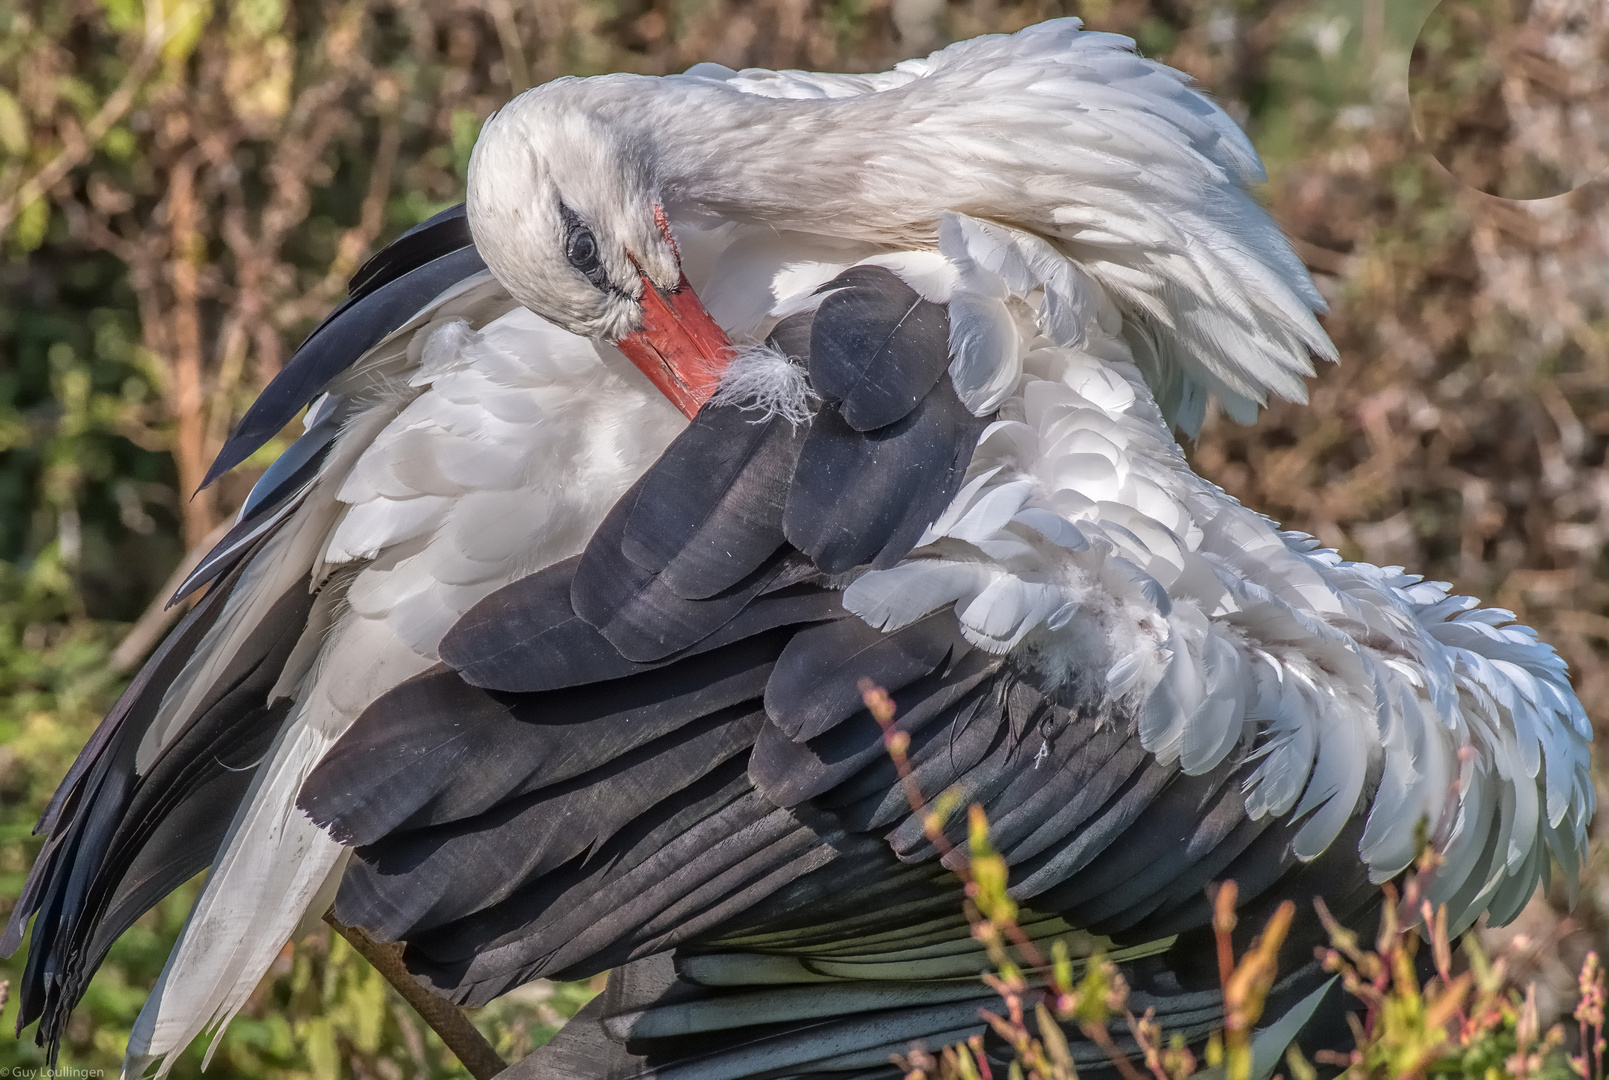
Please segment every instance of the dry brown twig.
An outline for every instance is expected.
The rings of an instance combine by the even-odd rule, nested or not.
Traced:
[[[402,959],[403,947],[399,944],[376,941],[360,928],[344,925],[334,918],[333,909],[322,916],[324,920],[373,966],[419,1015],[467,1069],[475,1080],[489,1080],[507,1068],[507,1064],[458,1006],[424,988],[407,969]]]

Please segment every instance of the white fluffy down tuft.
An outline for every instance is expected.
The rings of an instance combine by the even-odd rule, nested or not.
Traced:
[[[803,365],[766,345],[737,346],[717,390],[710,400],[712,404],[730,406],[758,413],[756,423],[777,415],[796,426],[809,422],[819,398],[811,388]]]

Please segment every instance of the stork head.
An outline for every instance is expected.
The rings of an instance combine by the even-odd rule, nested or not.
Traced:
[[[715,388],[731,345],[689,287],[658,191],[652,145],[639,133],[567,101],[562,80],[523,94],[486,121],[472,154],[468,171],[467,213],[474,240],[489,269],[517,301],[565,330],[615,344],[689,417]]]

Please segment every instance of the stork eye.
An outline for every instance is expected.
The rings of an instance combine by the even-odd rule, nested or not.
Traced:
[[[598,251],[596,241],[589,231],[582,229],[569,238],[567,257],[572,266],[585,275],[590,276],[599,266]]]
[[[575,212],[561,203],[560,212],[565,229],[565,247],[566,257],[571,266],[600,289],[608,289],[607,275],[600,259],[600,249],[592,232]]]

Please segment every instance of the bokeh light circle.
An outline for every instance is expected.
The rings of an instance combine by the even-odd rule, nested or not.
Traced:
[[[1410,91],[1415,129],[1429,152],[1462,183],[1497,197],[1527,200],[1559,196],[1600,178],[1609,183],[1609,0],[1443,0],[1428,17],[1414,46],[1410,68]]]

